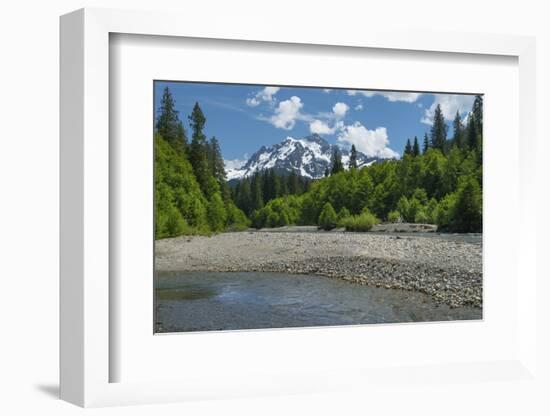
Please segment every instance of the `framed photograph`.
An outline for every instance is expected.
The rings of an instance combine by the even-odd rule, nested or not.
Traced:
[[[536,284],[531,216],[533,190],[528,180],[533,164],[524,144],[534,142],[534,41],[529,38],[467,34],[392,33],[367,30],[361,39],[345,31],[328,40],[320,29],[305,34],[296,29],[281,34],[275,27],[234,36],[230,24],[207,30],[191,22],[183,28],[177,15],[86,9],[61,17],[61,397],[83,407],[271,394],[321,392],[396,381],[412,383],[433,378],[434,367],[441,379],[468,378],[468,382],[523,379],[534,371]],[[518,227],[509,227],[510,218],[517,218]]]

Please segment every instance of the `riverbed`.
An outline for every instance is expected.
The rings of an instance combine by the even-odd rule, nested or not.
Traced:
[[[311,227],[287,227],[280,229],[223,233],[211,236],[185,236],[160,240],[155,243],[155,267],[158,272],[272,272],[277,273],[324,276],[363,286],[421,292],[429,296],[438,304],[445,304],[452,307],[472,306],[482,308],[482,235],[470,235],[426,233],[352,233],[340,231],[323,232]]]
[[[256,272],[166,272],[158,272],[155,287],[155,299],[156,307],[155,332],[175,332],[275,328],[373,324],[482,319],[482,312],[480,308],[468,306],[454,307],[435,302],[429,295],[413,290],[390,289],[350,283],[343,280],[315,275]]]

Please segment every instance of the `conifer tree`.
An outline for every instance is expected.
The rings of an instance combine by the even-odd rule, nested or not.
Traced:
[[[165,87],[161,100],[156,123],[156,130],[167,142],[178,147],[185,152],[187,143],[186,142],[185,130],[179,118],[177,109],[175,111],[175,103],[172,95],[168,87]]]
[[[330,202],[326,202],[324,205],[322,210],[319,216],[318,223],[318,227],[328,231],[336,227],[338,222],[338,217],[335,211]]]
[[[473,116],[476,126],[478,133],[482,134],[481,133],[483,130],[483,97],[480,95],[476,95],[473,105],[472,110]]]
[[[344,167],[341,158],[341,154],[337,146],[334,146],[334,148],[332,158],[332,167],[331,174],[335,174],[344,171]]]
[[[207,141],[203,131],[206,119],[197,101],[194,106],[192,113],[189,117],[190,124],[192,131],[192,137],[189,155],[189,160],[192,166],[197,181],[203,191],[207,188],[209,175],[207,151]]]
[[[426,132],[424,136],[423,148],[422,153],[425,154],[429,148],[429,140],[428,135]]]
[[[412,154],[412,149],[410,141],[410,139],[407,139],[406,145],[404,149],[403,156],[410,155]]]
[[[251,211],[260,209],[264,206],[262,190],[261,182],[262,184],[261,176],[257,173],[252,177],[251,184]]]
[[[229,191],[228,189],[224,162],[218,140],[213,136],[208,144],[207,144],[210,173],[216,180],[219,184],[223,199],[227,201],[229,197]]]
[[[444,152],[445,148],[445,144],[447,135],[447,127],[440,105],[438,104],[435,109],[434,116],[433,124],[431,130],[431,147],[438,149]]]
[[[288,184],[287,188],[289,194],[299,194],[300,192],[300,184],[299,177],[296,172],[293,169],[290,174],[288,176]]]
[[[325,169],[324,173],[324,177],[326,177],[330,176],[330,171],[328,165]]]
[[[353,143],[351,149],[350,153],[349,164],[348,168],[351,169],[356,169],[357,167],[357,152],[356,148],[354,144]]]
[[[474,116],[473,117],[472,113],[468,119],[467,136],[467,141],[468,147],[472,150],[477,150],[478,138],[476,123]]]
[[[248,216],[251,214],[252,202],[250,182],[249,178],[245,178],[240,181],[236,203],[239,208]]]
[[[453,139],[454,143],[458,148],[462,148],[463,146],[462,140],[463,132],[463,128],[462,121],[460,117],[459,111],[457,110],[455,118],[453,122]]]
[[[415,156],[415,157],[420,155],[420,150],[417,136],[415,136],[414,139],[414,141],[412,149],[412,155]]]

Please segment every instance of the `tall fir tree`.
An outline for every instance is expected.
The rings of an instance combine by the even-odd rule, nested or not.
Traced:
[[[260,174],[258,173],[253,175],[251,182],[251,211],[260,209],[264,206],[262,190],[262,179]]]
[[[483,97],[480,95],[476,95],[473,105],[472,110],[473,116],[476,126],[478,133],[481,134],[483,130]]]
[[[412,150],[412,155],[415,156],[415,157],[420,155],[420,149],[417,136],[415,136],[414,139]]]
[[[425,154],[429,148],[429,140],[428,135],[429,134],[425,133],[424,137],[422,153]]]
[[[244,178],[239,182],[237,194],[237,198],[236,205],[248,216],[252,213],[252,199],[250,182],[249,178]]]
[[[453,122],[453,141],[455,145],[459,148],[462,148],[463,146],[462,140],[463,136],[463,132],[464,128],[460,116],[459,111],[457,110],[454,121]]]
[[[335,174],[344,171],[344,168],[341,157],[341,154],[337,146],[334,146],[334,148],[332,156],[332,165],[331,174]]]
[[[224,161],[221,152],[220,146],[218,141],[216,137],[212,137],[207,146],[208,152],[208,162],[210,170],[210,174],[215,178],[219,185],[221,190],[223,199],[226,201],[229,197],[229,192],[228,188]]]
[[[156,130],[167,142],[184,151],[186,150],[186,139],[185,130],[178,116],[178,112],[175,108],[175,103],[172,94],[168,87],[165,87],[158,112],[156,124]]]
[[[403,156],[410,155],[412,154],[412,148],[411,144],[410,139],[407,139],[407,141],[404,149]]]
[[[440,104],[438,104],[435,109],[433,123],[431,130],[431,147],[441,150],[443,153],[445,150],[445,144],[447,136],[447,127],[441,108]]]
[[[476,123],[475,118],[471,113],[469,119],[468,117],[467,136],[467,144],[470,150],[477,150],[478,144],[478,138],[477,127]]]
[[[357,152],[356,148],[354,144],[353,143],[351,149],[350,153],[349,164],[348,168],[351,169],[357,169]]]
[[[206,119],[197,101],[189,118],[190,125],[192,132],[192,137],[189,154],[189,160],[193,168],[194,173],[198,183],[203,191],[207,190],[208,184],[208,179],[210,175],[208,161],[208,144],[203,131]]]

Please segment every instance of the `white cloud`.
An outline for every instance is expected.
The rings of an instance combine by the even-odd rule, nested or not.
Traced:
[[[366,97],[372,97],[377,95],[385,97],[388,101],[393,102],[404,102],[413,103],[423,94],[421,93],[393,92],[389,91],[376,91],[354,90],[347,90],[348,95],[353,96],[360,94]]]
[[[271,102],[275,99],[273,96],[281,89],[278,87],[268,86],[256,93],[253,97],[246,99],[246,104],[252,107],[256,107],[263,102]]]
[[[314,120],[314,121],[310,123],[309,128],[311,133],[322,134],[333,134],[335,130],[328,125],[328,124],[323,121],[319,120]]]
[[[435,99],[431,106],[425,110],[424,116],[421,120],[422,123],[431,125],[433,122],[433,118],[435,110],[438,104],[441,106],[442,113],[445,119],[449,121],[454,119],[458,110],[460,114],[469,112],[472,107],[474,96],[466,95],[440,94],[435,94]]]
[[[333,107],[333,113],[336,118],[343,118],[349,109],[348,105],[342,102],[337,102]]]
[[[365,127],[359,122],[355,122],[354,124],[345,126],[341,129],[341,132],[338,137],[338,141],[350,145],[355,145],[356,149],[361,152],[370,157],[390,158],[399,156],[400,155],[388,147],[389,141],[386,128],[384,127],[379,127],[373,130],[370,130]]]
[[[354,109],[357,111],[359,111],[363,110],[363,106],[360,102],[360,104],[356,105]]]
[[[323,92],[328,93],[329,93],[333,90],[331,89],[323,89]]]
[[[303,107],[303,103],[302,103],[300,98],[296,96],[292,96],[289,100],[282,101],[275,110],[275,114],[269,118],[269,122],[276,127],[288,130],[292,129],[295,126],[296,120],[301,118],[300,111]]]
[[[311,133],[324,134],[333,134],[337,131],[343,128],[344,124],[340,119],[344,118],[349,109],[348,105],[342,102],[337,102],[332,109],[332,113],[321,113],[317,114],[317,119],[309,120],[309,128]],[[306,115],[302,115],[302,119],[307,120],[310,116]]]

